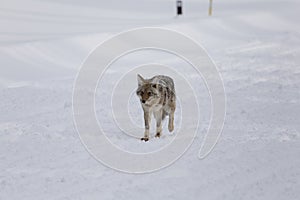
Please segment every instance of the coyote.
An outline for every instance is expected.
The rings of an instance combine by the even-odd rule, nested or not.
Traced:
[[[151,118],[152,112],[156,121],[156,133],[155,137],[160,137],[162,130],[162,121],[167,115],[169,116],[168,129],[171,133],[174,129],[174,114],[176,107],[176,100],[174,83],[173,79],[167,76],[159,75],[155,76],[150,79],[145,79],[140,75],[138,73],[137,77],[138,83],[138,87],[136,93],[140,100],[144,113],[145,129],[144,136],[140,139],[144,141],[149,141],[149,130],[151,122]]]

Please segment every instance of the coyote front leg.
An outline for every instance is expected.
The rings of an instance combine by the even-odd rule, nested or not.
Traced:
[[[147,141],[149,140],[149,130],[151,122],[151,112],[144,110],[144,114],[145,128],[144,137],[140,139],[142,140]]]

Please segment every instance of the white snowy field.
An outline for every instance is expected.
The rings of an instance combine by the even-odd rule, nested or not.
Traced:
[[[300,2],[296,0],[247,0],[214,1],[213,17],[207,17],[208,1],[189,0],[183,1],[185,15],[178,18],[174,17],[176,3],[172,0],[112,0],[108,1],[86,0],[13,0],[7,1],[1,0],[0,7],[0,199],[128,199],[246,199],[295,200],[300,198],[300,17]],[[227,101],[227,114],[223,132],[218,143],[209,156],[202,160],[197,159],[198,152],[204,138],[203,134],[209,118],[209,99],[202,80],[190,78],[202,99],[200,105],[202,126],[192,145],[180,159],[168,167],[152,173],[138,175],[122,173],[109,168],[96,161],[84,148],[74,127],[72,112],[72,97],[73,83],[83,61],[97,45],[121,31],[144,26],[151,27],[160,27],[176,30],[193,38],[205,48],[218,67],[224,83]],[[130,151],[143,151],[154,150],[169,142],[174,137],[166,133],[164,137],[144,143],[140,141],[112,131],[111,140]],[[136,65],[155,61],[180,66],[181,62],[162,53],[147,51],[123,59],[127,67],[132,63]],[[122,74],[117,62],[106,75],[107,85],[112,85]],[[136,123],[142,123],[139,107],[133,97],[132,102],[132,116]],[[99,100],[97,110],[98,118],[106,118],[109,108]],[[107,122],[105,128],[112,129]],[[111,91],[104,91],[103,96]]]

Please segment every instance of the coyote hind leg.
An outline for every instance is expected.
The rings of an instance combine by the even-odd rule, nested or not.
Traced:
[[[172,132],[174,129],[174,118],[175,108],[171,108],[171,113],[170,111],[169,117],[168,128],[169,132]]]
[[[155,137],[160,137],[162,132],[162,121],[163,115],[162,117],[163,113],[163,110],[161,109],[158,111],[154,112],[154,116],[156,120],[156,133]]]

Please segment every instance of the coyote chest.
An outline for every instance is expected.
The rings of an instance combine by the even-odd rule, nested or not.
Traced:
[[[164,120],[166,116],[169,116],[169,121],[168,128],[171,133],[174,128],[174,114],[176,107],[176,98],[174,82],[171,77],[161,75],[155,76],[150,79],[145,79],[141,76],[139,74],[137,78],[138,80],[138,88],[136,92],[140,100],[144,113],[145,128],[144,137],[141,138],[142,140],[147,141],[149,140],[149,125],[151,121],[152,114],[156,120],[156,137],[160,137],[162,130],[162,120]]]

